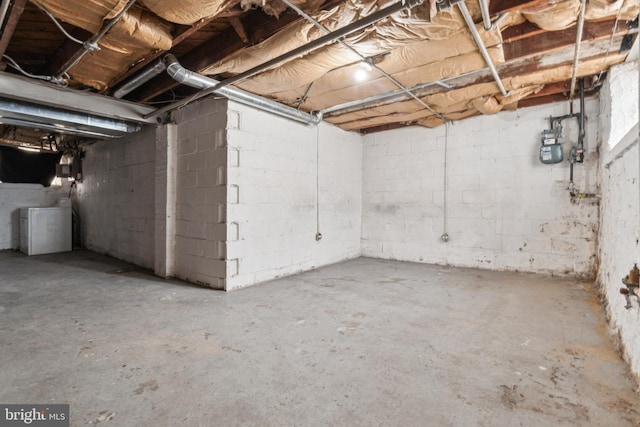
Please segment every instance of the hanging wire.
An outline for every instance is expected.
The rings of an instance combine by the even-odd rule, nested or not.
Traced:
[[[53,76],[42,75],[38,75],[32,74],[26,71],[18,65],[16,61],[9,56],[3,53],[2,57],[8,61],[8,65],[15,69],[24,75],[31,78],[40,80],[49,81],[61,86],[67,86],[68,84],[69,75],[65,73],[62,78],[58,78]]]
[[[83,45],[85,41],[82,41],[74,37],[70,34],[69,34],[55,17],[55,16],[42,6],[40,4],[36,3],[36,4],[40,10],[41,10],[48,16],[67,38],[76,43]]]
[[[316,224],[317,228],[316,237],[316,241],[320,241],[322,239],[322,235],[320,231],[320,215],[319,200],[320,202],[319,192],[320,188],[319,183],[319,152],[320,130],[320,125],[316,123]]]
[[[448,186],[447,160],[449,129],[450,122],[448,120],[445,124],[445,131],[444,154],[443,183],[443,233],[441,237],[442,242],[448,242],[449,238],[447,231],[447,216],[448,202],[447,198]]]

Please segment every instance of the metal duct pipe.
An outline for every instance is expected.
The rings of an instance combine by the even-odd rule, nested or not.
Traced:
[[[131,7],[135,4],[136,0],[129,0],[122,10],[119,12],[112,18],[106,21],[98,32],[88,40],[83,43],[83,49],[76,52],[65,64],[56,77],[61,78],[74,66],[90,51],[94,51],[99,50],[98,43],[103,36],[110,30]]]
[[[264,63],[250,69],[233,77],[222,81],[194,95],[186,101],[177,102],[169,105],[159,110],[159,113],[167,112],[181,107],[193,101],[215,92],[224,87],[248,78],[288,60],[298,57],[360,30],[399,11],[422,4],[425,0],[402,0],[392,5],[378,11],[359,20],[299,47]]]
[[[230,87],[218,88],[214,92],[231,100],[241,103],[297,121],[308,124],[315,124],[319,123],[320,119],[313,115],[279,103],[275,101],[264,98],[239,89]],[[178,82],[198,89],[207,90],[216,86],[219,82],[215,80],[186,69],[177,60],[174,55],[168,54],[164,58],[168,73],[172,78]],[[144,117],[151,117],[161,113],[156,111]]]
[[[98,116],[85,113],[19,101],[0,98],[0,123],[50,130],[56,132],[103,138],[109,137],[113,138],[137,131],[142,127],[138,124],[112,118]]]
[[[578,21],[577,27],[577,31],[575,48],[574,59],[570,89],[570,93],[569,97],[570,101],[573,97],[575,92],[575,87],[577,75],[577,69],[579,61],[581,42],[583,34],[584,19],[586,6],[586,0],[582,0],[581,5],[581,9]]]
[[[131,79],[127,82],[120,86],[112,95],[116,98],[121,98],[139,87],[148,81],[165,71],[167,67],[165,63],[161,60],[154,65],[146,69],[142,72]]]
[[[490,17],[488,0],[479,0],[479,4],[482,15],[483,21],[483,25],[485,30],[490,30],[491,28],[491,21]]]
[[[473,19],[464,1],[456,4],[457,5],[462,14],[463,17],[485,61],[490,69],[493,76],[503,96],[507,96],[507,92],[502,83],[499,75],[477,30],[473,21]]]

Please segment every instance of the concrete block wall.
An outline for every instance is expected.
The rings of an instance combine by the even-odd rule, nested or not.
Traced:
[[[317,127],[297,123],[235,103],[230,102],[228,128],[228,153],[229,157],[227,210],[228,236],[227,259],[227,289],[232,289],[295,273],[360,255],[361,189],[362,152],[361,137],[326,124]],[[316,242],[318,206],[322,240]],[[316,175],[316,161],[318,155],[319,161],[319,182]],[[319,206],[315,203],[319,194]]]
[[[79,207],[82,243],[88,249],[124,260],[146,268],[154,268],[154,238],[155,216],[154,194],[155,186],[155,128],[149,127],[127,137],[116,140],[100,141],[86,147],[86,153],[83,162],[83,181],[77,187],[77,206]]]
[[[533,272],[549,274],[591,276],[595,274],[596,236],[598,224],[597,200],[571,201],[568,193],[569,165],[567,161],[554,165],[543,165],[538,161],[541,132],[548,127],[548,117],[568,114],[569,108],[567,102],[468,119],[450,126],[447,140],[444,125],[435,129],[409,128],[365,136],[364,145],[362,252],[365,256],[468,267]],[[598,113],[598,99],[588,99],[587,107],[586,163],[576,166],[575,181],[582,192],[596,192]],[[564,122],[566,140],[577,142],[577,120]],[[445,146],[447,159],[446,226],[444,206]],[[450,240],[446,244],[440,239],[446,228]],[[567,159],[571,142],[564,146]]]
[[[622,284],[621,279],[628,274],[634,263],[640,263],[638,238],[640,238],[639,189],[638,114],[638,62],[632,62],[613,67],[600,93],[600,105],[603,134],[601,144],[600,183],[602,198],[600,213],[601,220],[599,236],[599,258],[598,283],[606,301],[607,312],[612,330],[619,338],[623,353],[635,374],[640,376],[640,303],[633,296],[631,309],[625,309],[626,299],[618,293]]]
[[[20,208],[27,207],[47,207],[54,206],[58,200],[69,196],[69,184],[66,183],[62,186],[54,186],[46,188],[39,184],[22,184],[0,183],[0,250],[9,249],[18,249],[20,244]]]
[[[206,99],[178,111],[174,118],[178,125],[177,136],[177,153],[175,203],[176,222],[175,227],[175,276],[191,282],[218,289],[225,289],[226,267],[226,244],[227,236],[226,213],[227,187],[226,179],[227,151],[226,133],[227,115],[227,100]]]

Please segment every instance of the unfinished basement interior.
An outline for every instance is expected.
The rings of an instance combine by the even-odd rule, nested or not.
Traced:
[[[0,0],[0,425],[241,426],[640,426],[640,201],[638,0]]]

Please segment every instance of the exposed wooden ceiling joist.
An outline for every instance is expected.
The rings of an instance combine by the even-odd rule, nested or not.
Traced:
[[[0,59],[6,53],[7,49],[15,31],[19,21],[24,11],[27,0],[15,0],[12,7],[6,22],[2,28],[2,35],[0,38]]]

